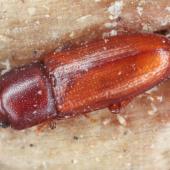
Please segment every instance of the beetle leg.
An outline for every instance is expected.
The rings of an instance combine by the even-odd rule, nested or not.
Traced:
[[[111,112],[111,113],[115,114],[119,114],[122,108],[123,108],[129,104],[132,100],[134,98],[129,98],[127,99],[126,99],[118,103],[113,104],[108,107],[108,108]]]

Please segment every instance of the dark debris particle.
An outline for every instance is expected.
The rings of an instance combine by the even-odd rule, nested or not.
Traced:
[[[9,124],[8,123],[0,122],[0,128],[5,128],[9,127]]]
[[[119,16],[116,20],[118,22],[120,22],[122,19],[123,18]]]
[[[73,136],[74,141],[75,140],[78,140],[80,138],[76,136]]]
[[[154,33],[158,34],[165,35],[170,32],[169,31],[168,29],[163,29],[161,30],[155,31]]]
[[[128,131],[126,131],[122,134],[127,135],[128,133]]]
[[[128,151],[125,149],[123,149],[123,152],[126,153]]]
[[[34,50],[32,51],[33,55],[37,55],[38,51],[36,50]]]
[[[50,122],[49,126],[51,130],[52,128],[52,130],[56,128],[56,122]]]
[[[34,144],[30,143],[32,144],[29,144],[30,147],[34,147]]]

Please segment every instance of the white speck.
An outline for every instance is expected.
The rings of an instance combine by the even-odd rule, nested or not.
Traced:
[[[110,35],[111,36],[116,36],[117,35],[117,31],[115,30],[111,30]]]
[[[40,90],[36,93],[38,93],[38,95],[42,95],[42,91]]]
[[[53,39],[58,39],[59,37],[59,33],[57,31],[53,31],[51,34]]]
[[[84,138],[84,135],[80,135],[79,138],[82,138],[80,139]]]
[[[118,18],[121,14],[123,7],[123,1],[122,0],[118,1],[119,0],[115,1],[108,9],[108,12],[113,16],[113,20],[114,19]]]
[[[170,6],[168,7],[166,7],[165,10],[168,10],[166,11],[170,12]]]
[[[131,167],[132,164],[130,162],[126,164],[128,165],[126,166]]]
[[[153,149],[155,148],[155,145],[153,144],[151,144],[150,148]]]
[[[63,47],[61,46],[59,46],[59,47],[55,49],[54,54],[55,54],[62,51]]]
[[[151,96],[147,96],[147,99],[151,101],[154,101],[154,98]]]
[[[96,162],[100,162],[100,159],[97,157],[95,158]]]
[[[114,17],[111,15],[109,15],[109,18],[110,20],[114,20]]]
[[[47,162],[45,161],[43,161],[42,164],[45,169],[48,169]]]
[[[143,31],[152,31],[152,27],[150,25],[146,24],[142,24],[142,27]]]
[[[106,119],[102,122],[104,126],[108,125],[111,121],[112,120],[108,118]]]
[[[62,109],[62,106],[60,105],[58,105],[58,109]]]
[[[104,52],[106,50],[108,49],[105,47],[103,47]]]
[[[164,101],[163,100],[163,97],[161,96],[157,96],[157,100],[160,102]]]
[[[145,92],[145,93],[150,94],[153,92],[158,91],[158,87],[156,86],[151,89]]]
[[[37,104],[34,104],[33,107],[37,107]]]
[[[152,103],[151,104],[151,108],[153,109],[148,111],[148,115],[153,116],[157,111],[158,110],[156,106]]]
[[[74,31],[73,33],[72,31],[69,35],[70,38],[73,38],[75,35]]]
[[[121,159],[124,157],[121,155],[119,155],[118,158]]]
[[[30,16],[35,15],[36,11],[36,8],[32,7],[30,8],[28,8],[28,11],[29,15],[32,15]]]
[[[109,23],[105,23],[104,26],[109,29],[111,29],[117,26],[117,22],[107,22]]]
[[[118,75],[121,75],[123,73],[120,71],[119,70]]]
[[[16,33],[20,33],[23,32],[24,28],[20,27],[14,27],[12,30],[12,32]]]
[[[2,61],[0,62],[4,67],[5,65],[5,70],[4,68],[1,72],[1,75],[5,74],[7,72],[11,69],[11,67],[9,59],[4,60],[6,61]]]
[[[85,15],[87,16],[83,16],[77,19],[77,22],[83,22],[91,17],[91,15]]]
[[[111,29],[109,28],[113,28],[112,23],[105,23],[104,25],[105,27]]]
[[[160,21],[162,26],[163,26],[167,25],[170,21],[169,19],[165,18]]]
[[[37,114],[37,113],[36,109],[35,112],[34,110],[32,114],[35,114],[33,115]]]
[[[109,14],[109,19],[113,21],[111,21],[104,24],[104,26],[108,29],[113,29],[109,32],[107,32],[103,33],[103,37],[117,36],[115,35],[117,35],[117,31],[116,28],[117,24],[118,24],[116,20],[121,14],[123,7],[123,1],[118,1],[118,0],[113,3],[111,5],[108,9],[108,11],[110,15]]]
[[[110,39],[104,39],[104,42],[107,44],[109,40]]]
[[[149,114],[147,115],[153,116],[155,113],[151,110],[150,109],[147,113]]]
[[[69,116],[64,116],[65,119],[69,119],[71,117]]]
[[[141,17],[143,13],[143,8],[139,6],[137,8],[137,12]]]
[[[40,21],[36,21],[35,24],[39,25],[40,23]]]
[[[90,144],[90,148],[94,148],[96,146],[92,144],[91,146]]]
[[[74,159],[72,161],[73,164],[77,164],[78,162],[78,160]]]
[[[48,14],[46,14],[45,17],[48,18],[51,16]]]
[[[126,119],[122,116],[119,114],[117,114],[117,119],[121,125],[126,126],[127,124]]]

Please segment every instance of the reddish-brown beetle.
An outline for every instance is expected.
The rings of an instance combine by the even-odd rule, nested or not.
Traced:
[[[19,68],[14,69],[2,76],[0,80],[0,120],[3,124],[7,124],[16,129],[24,129],[51,119],[61,119],[76,116],[76,115],[111,106],[113,104],[118,104],[123,101],[133,97],[149,89],[163,80],[168,77],[170,64],[170,42],[165,37],[149,34],[135,34],[131,35],[123,35],[100,41],[89,44],[84,47],[79,47],[72,50],[50,54],[44,57],[44,61],[30,64]]]

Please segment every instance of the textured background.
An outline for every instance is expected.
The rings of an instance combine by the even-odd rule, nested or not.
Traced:
[[[166,81],[159,86],[134,99],[127,107],[123,108],[120,115],[113,115],[106,109],[97,112],[89,113],[88,118],[83,116],[73,119],[63,121],[55,122],[56,128],[51,130],[49,126],[40,133],[37,132],[37,127],[22,131],[16,131],[9,129],[0,129],[0,170],[28,170],[32,169],[39,170],[65,170],[76,169],[81,170],[92,169],[101,170],[105,169],[126,170],[166,170],[170,169],[170,123],[169,118],[170,90],[169,88],[170,82]],[[33,60],[37,59],[43,54],[53,50],[60,50],[81,43],[108,36],[130,32],[159,32],[169,34],[170,22],[170,2],[163,0],[128,0],[113,1],[109,0],[33,0],[0,0],[1,9],[0,12],[0,51],[1,67],[5,68],[4,72],[14,66]]]

